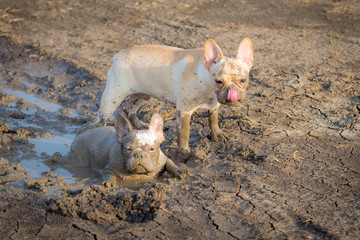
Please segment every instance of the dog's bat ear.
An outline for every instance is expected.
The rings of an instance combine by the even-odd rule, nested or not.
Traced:
[[[152,116],[149,126],[149,129],[155,133],[160,140],[160,141],[164,141],[163,125],[163,119],[160,114],[156,113]]]
[[[251,69],[253,65],[253,46],[252,41],[248,38],[244,38],[246,39],[243,39],[238,48],[236,58],[241,61],[243,62]]]
[[[204,64],[207,69],[210,70],[210,69],[213,65],[217,63],[222,59],[223,59],[223,54],[220,48],[216,42],[214,40],[210,39],[206,41],[204,48]]]
[[[130,123],[125,116],[121,113],[120,113],[116,115],[114,123],[117,134],[118,143],[119,142],[121,143],[125,137],[132,129],[132,127]]]

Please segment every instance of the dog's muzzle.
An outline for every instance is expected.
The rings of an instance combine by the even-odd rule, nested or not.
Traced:
[[[150,161],[152,161],[147,157],[145,152],[139,151],[135,151],[137,152],[134,152],[130,161],[130,166],[128,166],[129,171],[134,174],[148,174],[150,171],[151,173],[151,165]]]
[[[240,90],[235,86],[231,87],[230,87],[218,92],[217,95],[219,103],[228,105],[233,106],[234,106],[240,103],[245,100],[246,95],[246,91],[242,91]]]
[[[133,169],[133,171],[131,172],[138,174],[146,174],[148,173],[147,169],[143,166],[139,164]]]

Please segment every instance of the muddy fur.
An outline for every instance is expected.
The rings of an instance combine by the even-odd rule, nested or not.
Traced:
[[[34,4],[24,0],[2,0],[0,9],[0,239],[273,239],[358,239],[360,220],[359,182],[360,130],[359,60],[360,52],[360,9],[358,0],[339,1],[319,0],[275,1],[193,1],[129,1],[39,1]],[[112,57],[120,50],[136,45],[147,44],[169,45],[186,49],[201,48],[207,39],[212,38],[221,46],[224,55],[233,57],[239,42],[246,37],[252,38],[254,46],[254,62],[245,100],[240,106],[222,106],[219,110],[219,126],[227,135],[227,142],[212,142],[208,122],[208,113],[200,110],[191,116],[189,143],[194,155],[188,162],[182,164],[176,156],[177,143],[175,106],[152,98],[138,110],[139,119],[148,123],[155,112],[159,112],[164,119],[165,140],[161,146],[162,151],[177,164],[192,170],[187,180],[179,180],[165,174],[158,182],[139,186],[121,186],[109,189],[91,182],[93,174],[72,179],[41,168],[41,162],[52,154],[36,152],[31,140],[66,134],[78,135],[95,119]],[[3,89],[20,90],[61,106],[58,112],[46,111],[17,97],[4,93]],[[37,178],[23,167],[30,160],[36,161]]]

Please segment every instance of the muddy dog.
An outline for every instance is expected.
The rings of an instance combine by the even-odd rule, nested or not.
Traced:
[[[59,164],[68,168],[75,167],[90,167],[97,170],[103,170],[103,177],[105,185],[112,186],[117,182],[117,179],[128,180],[151,180],[164,170],[181,179],[182,170],[174,164],[174,162],[167,158],[161,150],[159,145],[164,141],[163,126],[163,118],[158,114],[154,114],[151,119],[148,130],[134,130],[124,115],[118,114],[115,119],[115,127],[109,126],[91,129],[77,136],[72,143],[70,152],[59,160]]]
[[[99,111],[95,124],[99,126],[104,126],[110,117],[125,98],[130,95],[129,102],[128,116],[136,128],[141,128],[145,125],[136,117],[137,109],[152,96],[176,104],[177,115],[178,146],[181,153],[188,154],[190,150],[189,143],[191,114],[198,108],[203,107],[209,109],[209,121],[211,133],[213,140],[224,140],[225,136],[218,124],[218,111],[221,104],[235,105],[244,100],[249,80],[249,73],[253,63],[253,48],[252,41],[246,37],[240,44],[235,58],[225,57],[217,43],[212,39],[207,40],[203,49],[191,49],[187,50],[173,47],[152,45],[137,46],[120,51],[113,59],[113,63],[108,72],[106,87],[102,95]]]

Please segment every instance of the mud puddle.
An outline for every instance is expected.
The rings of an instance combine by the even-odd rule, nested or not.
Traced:
[[[1,63],[0,80],[0,116],[4,119],[1,123],[2,134],[0,140],[0,146],[1,156],[6,157],[10,162],[18,163],[28,171],[30,179],[37,179],[41,178],[51,171],[57,176],[61,176],[63,182],[69,184],[75,184],[74,174],[62,168],[53,168],[47,165],[42,162],[57,152],[63,155],[69,151],[71,143],[79,131],[79,127],[83,124],[87,122],[87,120],[78,116],[87,114],[80,111],[88,110],[76,110],[76,106],[86,105],[86,102],[77,101],[76,103],[69,99],[69,94],[75,94],[70,91],[66,92],[66,88],[74,88],[74,75],[77,75],[75,81],[83,81],[86,75],[79,75],[77,71],[70,64],[58,62],[51,59],[42,59],[41,56],[31,54],[32,49],[23,48],[25,49],[15,49],[28,54],[16,59],[17,63],[10,61]],[[55,93],[55,89],[64,89],[59,93]],[[14,55],[14,49],[8,54]],[[82,174],[81,177],[89,176]]]
[[[74,129],[77,127],[69,125],[65,127],[67,133],[50,130],[43,134],[35,137],[30,137],[28,140],[29,148],[23,146],[22,150],[15,154],[11,160],[19,162],[29,173],[29,177],[34,179],[42,177],[51,169],[42,162],[45,159],[57,152],[61,153],[63,155],[69,151],[71,143],[75,136]],[[7,88],[2,88],[1,91],[7,98],[15,98],[19,101],[24,102],[30,106],[25,109],[17,112],[19,116],[23,115],[41,115],[43,111],[46,111],[54,114],[58,113],[62,108],[62,106],[47,101],[33,94],[27,94],[26,92],[19,90],[14,90]],[[15,119],[12,121],[8,121],[9,127],[13,129],[39,129],[44,128],[39,123],[29,123],[23,119]],[[72,174],[68,171],[62,168],[54,169],[54,175],[61,175],[65,178],[65,182],[69,184],[74,183]],[[16,101],[9,103],[4,109],[11,112],[16,106]],[[52,116],[53,119],[46,119],[49,121],[53,121],[56,116]],[[33,155],[29,158],[29,154]]]
[[[25,92],[18,90],[14,90],[7,88],[5,88],[1,90],[2,92],[12,96],[15,96],[19,98],[24,100],[29,104],[36,105],[40,108],[51,112],[56,112],[62,108],[60,105],[48,102],[45,101],[39,98],[32,94],[28,94]]]

